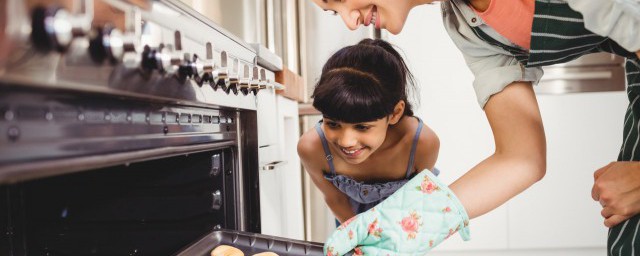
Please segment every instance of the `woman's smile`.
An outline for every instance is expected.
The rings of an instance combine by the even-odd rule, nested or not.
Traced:
[[[379,19],[380,21],[379,15],[377,11],[377,6],[374,5],[367,14],[364,23],[365,26],[369,26],[370,24],[374,24],[376,28],[379,28],[380,26]]]

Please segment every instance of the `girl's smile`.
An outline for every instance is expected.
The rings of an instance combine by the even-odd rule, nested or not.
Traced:
[[[358,158],[361,154],[366,148],[366,147],[357,148],[353,149],[348,149],[340,147],[341,151],[347,158]]]
[[[374,121],[359,123],[349,123],[337,121],[324,117],[323,122],[324,130],[331,147],[336,157],[340,157],[345,161],[351,164],[358,164],[364,161],[381,146],[385,139],[388,126],[387,118],[382,118]]]

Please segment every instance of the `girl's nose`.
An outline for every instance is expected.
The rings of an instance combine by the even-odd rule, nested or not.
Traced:
[[[341,16],[343,20],[346,25],[350,30],[354,30],[358,28],[361,23],[361,15],[359,11],[357,10],[351,10],[342,13]]]
[[[341,135],[338,139],[338,144],[340,147],[347,148],[353,147],[357,145],[357,138],[353,133],[347,132],[345,132],[341,134]]]

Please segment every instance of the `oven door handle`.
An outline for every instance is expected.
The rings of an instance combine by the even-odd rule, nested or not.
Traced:
[[[269,163],[262,166],[262,170],[269,171],[271,171],[275,169],[280,166],[287,164],[287,161],[276,161]]]

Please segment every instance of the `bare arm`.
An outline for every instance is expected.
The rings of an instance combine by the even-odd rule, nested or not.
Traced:
[[[310,176],[312,180],[316,186],[324,195],[324,199],[327,205],[331,210],[337,219],[342,223],[355,215],[352,209],[347,196],[336,188],[334,185],[329,182],[318,172],[312,171],[307,169]]]
[[[339,190],[332,184],[323,177],[322,169],[325,163],[321,161],[326,161],[324,158],[318,159],[317,154],[323,150],[317,144],[321,142],[313,130],[311,133],[307,132],[300,139],[297,149],[304,168],[317,188],[323,193],[325,202],[339,221],[342,223],[355,215],[353,211],[346,195]]]
[[[437,135],[430,127],[425,124],[423,128],[419,137],[419,142],[416,151],[416,157],[414,167],[417,171],[421,171],[427,169],[432,171],[438,158],[440,143],[439,139]]]
[[[474,218],[484,214],[496,208],[523,191],[539,180],[544,176],[546,168],[546,145],[544,131],[538,105],[531,84],[527,82],[514,82],[508,86],[501,92],[492,96],[485,106],[485,111],[493,132],[496,148],[494,154],[477,165],[453,183],[450,187],[464,205],[470,218]]]

